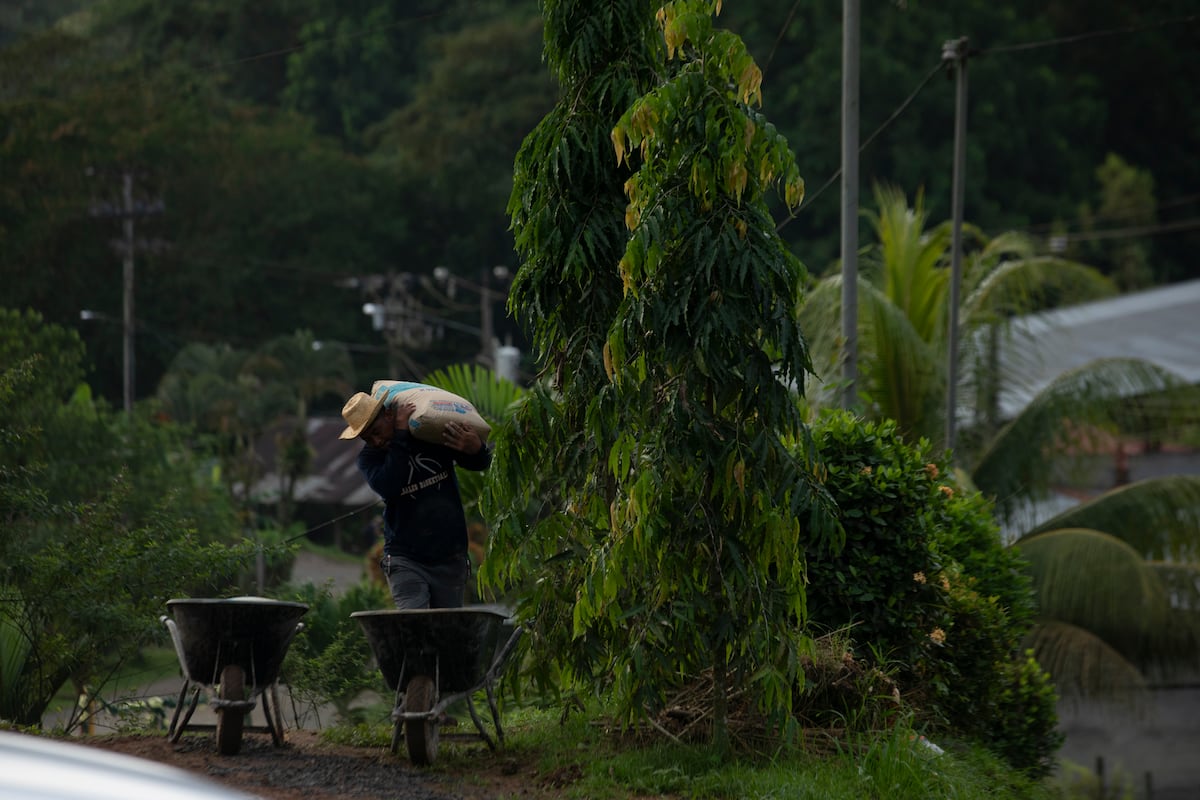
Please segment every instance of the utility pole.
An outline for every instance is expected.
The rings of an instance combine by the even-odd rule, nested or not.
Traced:
[[[512,277],[507,265],[497,265],[490,269],[484,268],[481,273],[482,279],[479,289],[481,301],[480,312],[480,327],[481,349],[478,359],[479,363],[492,370],[497,370],[497,353],[500,346],[496,336],[493,304],[507,295],[507,286]],[[491,282],[493,278],[500,284],[498,293],[492,291]]]
[[[956,78],[955,127],[953,152],[952,203],[951,281],[948,314],[948,348],[946,414],[946,448],[954,450],[956,434],[959,327],[959,299],[961,280],[963,207],[964,203],[968,40],[966,36],[943,43],[942,60],[953,64]]]
[[[123,390],[124,410],[127,414],[132,411],[134,392],[135,357],[134,342],[134,261],[133,178],[131,173],[126,171],[123,176],[123,218],[124,240],[123,279]]]
[[[859,151],[860,0],[843,0],[842,153],[841,193],[842,197],[841,226],[843,374],[842,409],[850,409],[857,404],[858,311],[857,282]]]
[[[490,368],[494,367],[494,352],[492,310],[492,301],[490,287],[490,270],[484,267],[481,271],[480,312],[480,330],[481,347],[479,359],[483,366]]]
[[[123,263],[122,275],[123,383],[123,408],[126,413],[131,412],[135,395],[135,280],[134,253],[138,248],[159,249],[163,247],[162,242],[137,242],[134,235],[134,217],[161,213],[163,209],[162,199],[157,199],[147,203],[134,202],[134,174],[126,168],[121,174],[122,182],[121,200],[119,205],[108,203],[93,203],[89,214],[94,217],[121,217],[123,237],[113,242],[114,249],[121,254]],[[89,168],[89,175],[95,171]]]

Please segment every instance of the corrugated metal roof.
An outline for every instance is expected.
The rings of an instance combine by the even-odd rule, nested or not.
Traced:
[[[1059,375],[1100,359],[1129,358],[1151,362],[1172,371],[1189,383],[1200,384],[1200,279],[1023,317],[1013,322],[1014,343],[1000,356],[1007,365],[1017,367],[1022,379],[1020,385],[1009,385],[1000,395],[1000,412],[1010,418]],[[1034,359],[1026,357],[1032,341]]]
[[[306,433],[309,444],[313,449],[313,472],[297,481],[294,494],[296,502],[335,505],[362,506],[380,499],[366,484],[356,465],[356,460],[363,443],[358,440],[344,440],[337,438],[346,425],[340,417],[314,417],[307,420]],[[252,495],[264,503],[271,503],[279,496],[280,477],[271,470],[255,484]],[[262,462],[272,468],[276,462],[276,434],[272,432],[263,437],[256,448]]]

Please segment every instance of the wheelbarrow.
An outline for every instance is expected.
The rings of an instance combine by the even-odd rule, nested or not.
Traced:
[[[394,692],[391,752],[397,754],[401,739],[406,740],[409,758],[414,765],[430,765],[436,759],[440,740],[483,740],[492,751],[504,741],[494,686],[520,635],[521,627],[514,624],[509,610],[496,605],[474,605],[461,608],[441,609],[360,611],[350,615],[360,622],[388,688]],[[446,708],[464,698],[476,732],[442,731],[441,721]],[[481,689],[485,690],[495,732],[495,740],[489,735],[475,706],[474,695]]]
[[[284,738],[276,681],[291,640],[304,625],[297,621],[308,611],[309,605],[257,597],[238,597],[229,599],[191,598],[168,600],[169,614],[160,618],[170,632],[185,680],[168,731],[168,738],[173,743],[178,741],[195,711],[202,686],[214,687],[216,696],[209,704],[218,717],[215,728],[218,751],[224,755],[239,753],[247,714],[255,708],[255,698],[261,694],[266,725],[275,746],[282,746]],[[193,692],[186,713],[180,718],[189,689]],[[197,726],[192,729],[211,729],[215,726]]]

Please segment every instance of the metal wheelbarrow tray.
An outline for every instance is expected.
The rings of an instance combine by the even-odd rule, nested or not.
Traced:
[[[185,680],[168,731],[169,741],[177,743],[195,710],[202,686],[214,687],[218,696],[209,703],[217,716],[216,737],[219,752],[227,755],[239,753],[246,716],[256,705],[254,698],[261,694],[266,725],[276,746],[282,745],[284,736],[276,684],[281,666],[294,635],[304,626],[297,621],[309,610],[306,604],[255,597],[237,597],[228,599],[196,598],[173,599],[166,602],[170,613],[160,618],[170,632]],[[194,690],[186,715],[179,720],[189,688]]]
[[[493,751],[504,738],[493,688],[522,630],[513,623],[510,610],[494,605],[475,605],[461,608],[441,609],[360,611],[350,615],[360,622],[388,687],[394,692],[392,752],[398,752],[400,739],[405,739],[410,760],[417,765],[430,765],[436,758],[440,737],[449,740],[482,739]],[[448,706],[464,698],[477,732],[441,732],[440,719]],[[485,728],[472,697],[482,688],[486,693],[496,737],[495,742]]]

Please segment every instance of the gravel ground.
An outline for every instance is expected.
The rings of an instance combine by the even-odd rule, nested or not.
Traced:
[[[186,734],[172,745],[165,736],[109,735],[77,739],[80,743],[148,759],[187,770],[265,800],[332,800],[349,797],[358,800],[494,800],[517,798],[536,800],[558,797],[564,776],[537,776],[536,771],[503,751],[492,752],[480,744],[478,758],[472,753],[470,773],[451,774],[435,764],[426,770],[412,767],[402,753],[394,756],[389,749],[333,745],[323,741],[315,731],[289,731],[283,747],[275,747],[268,735],[245,735],[238,755],[225,756],[218,754],[213,734]]]

